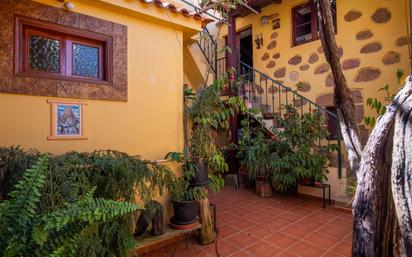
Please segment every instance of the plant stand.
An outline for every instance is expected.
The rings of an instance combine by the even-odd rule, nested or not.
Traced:
[[[256,181],[256,194],[257,194],[261,197],[265,198],[272,197],[272,187],[271,183],[269,183],[265,181]]]
[[[331,186],[329,184],[323,183],[321,184],[301,184],[302,186],[306,186],[321,189],[322,191],[322,198],[323,206],[324,210],[326,206],[326,196],[325,192],[327,188],[328,192],[328,204],[331,205]]]

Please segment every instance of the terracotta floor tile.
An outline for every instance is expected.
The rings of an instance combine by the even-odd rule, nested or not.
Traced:
[[[253,235],[249,233],[243,232],[241,232],[225,239],[228,242],[236,246],[241,249],[242,249],[246,248],[255,243],[259,240],[258,238]]]
[[[327,252],[323,255],[320,257],[348,257],[351,255],[345,256],[343,256],[335,253],[331,251]]]
[[[217,246],[221,257],[261,257],[272,256],[289,257],[312,256],[347,257],[352,241],[351,224],[353,215],[335,211],[331,208],[323,209],[320,201],[302,197],[298,195],[288,196],[276,194],[271,198],[261,198],[255,194],[253,189],[247,189],[243,188],[237,190],[232,187],[224,187],[219,194],[211,194],[210,201],[216,205],[218,226],[220,230]],[[189,257],[217,257],[214,244],[203,246],[199,245],[196,240],[191,240],[189,246]],[[154,251],[142,257],[169,257],[174,245]],[[179,242],[175,257],[185,257],[184,242]]]
[[[288,248],[294,244],[298,241],[297,239],[286,234],[281,232],[277,233],[274,233],[274,234],[264,238],[263,240],[276,245],[283,249],[284,249]]]
[[[350,233],[347,233],[349,234],[345,236],[342,241],[343,241],[349,244],[352,244],[353,235],[351,231]]]
[[[255,257],[255,256],[248,253],[242,250],[230,256],[233,257]]]
[[[288,221],[293,223],[298,221],[305,217],[305,215],[294,213],[290,210],[286,212],[285,212],[278,216],[278,218],[283,220]]]
[[[307,206],[303,207],[302,207],[299,206],[294,208],[289,211],[290,212],[298,214],[305,216],[306,216],[315,212],[318,208],[307,208]]]
[[[286,250],[282,252],[275,256],[278,257],[298,257],[298,256]]]
[[[242,218],[238,217],[240,218],[233,219],[227,222],[227,223],[233,227],[234,227],[240,230],[244,230],[253,226],[257,224],[249,220]]]
[[[240,217],[244,217],[252,214],[256,212],[249,209],[246,207],[242,207],[240,208],[235,209],[231,212],[234,214]]]
[[[261,212],[257,212],[250,214],[244,217],[245,219],[249,220],[258,224],[266,221],[272,218],[271,216],[265,214],[259,213]]]
[[[286,227],[291,225],[291,223],[287,221],[278,219],[279,218],[276,218],[272,220],[265,223],[265,225],[271,228],[279,231],[280,230],[284,229]]]
[[[335,216],[331,215],[333,214],[319,212],[315,212],[311,214],[307,216],[307,217],[316,221],[320,221],[326,224],[335,218]]]
[[[344,242],[341,242],[336,245],[336,246],[331,249],[331,252],[334,253],[339,254],[343,256],[350,256],[351,254],[352,248],[351,244],[348,244]]]
[[[309,219],[303,219],[294,224],[295,225],[309,230],[314,231],[318,230],[320,228],[325,224],[321,222]]]
[[[353,225],[353,221],[351,220],[339,218],[336,218],[332,220],[328,223],[336,226],[338,226],[348,229],[352,229]]]
[[[287,251],[297,255],[297,256],[308,257],[319,257],[327,251],[325,250],[320,248],[301,241],[287,249]]]
[[[258,241],[258,242],[252,245],[245,250],[246,252],[256,256],[259,257],[271,257],[275,256],[281,252],[282,250],[281,248],[273,244],[271,244],[267,242],[262,241]]]
[[[285,211],[279,208],[274,207],[271,207],[264,209],[259,212],[266,215],[267,215],[273,218],[278,216],[284,212],[285,212]]]
[[[237,219],[239,217],[236,214],[232,213],[227,213],[227,214],[219,216],[217,216],[217,221],[220,223],[229,223]]]
[[[219,254],[221,257],[225,256],[229,256],[239,251],[240,249],[232,244],[227,242],[224,240],[220,240],[217,245],[217,247]],[[210,247],[207,252],[210,256],[217,257],[216,250],[216,248],[214,247]]]
[[[271,226],[267,226],[266,223],[264,223],[254,226],[251,227],[246,230],[244,231],[258,238],[263,238],[274,233],[278,231],[278,230]]]
[[[226,238],[235,234],[239,232],[240,230],[228,224],[218,225],[219,233],[219,237],[222,239]]]
[[[328,224],[326,225],[325,225],[315,232],[325,235],[338,239],[342,239],[351,232],[349,231],[351,230],[347,229],[333,225]]]
[[[292,237],[299,239],[303,238],[307,236],[312,233],[314,232],[303,227],[298,226],[294,224],[287,227],[280,231]]]
[[[318,246],[323,249],[328,250],[335,245],[338,241],[338,239],[335,239],[325,235],[315,232],[316,233],[313,233],[303,239],[302,240],[313,245]]]

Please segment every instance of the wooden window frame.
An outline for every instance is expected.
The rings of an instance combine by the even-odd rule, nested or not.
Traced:
[[[292,47],[297,46],[312,42],[318,40],[319,40],[318,25],[317,8],[315,3],[314,0],[310,0],[309,2],[292,7],[291,11],[292,13]],[[296,20],[296,16],[297,10],[298,10],[307,6],[310,5],[311,9],[311,29],[312,39],[301,43],[296,42],[297,29]],[[336,5],[335,8],[333,15],[334,15],[335,35],[337,32],[337,28],[336,9]],[[305,25],[307,24],[302,24]]]
[[[113,71],[112,66],[113,58],[112,54],[113,50],[113,42],[112,37],[105,35],[79,29],[56,24],[27,17],[16,16],[15,21],[15,54],[14,69],[17,76],[42,78],[49,79],[77,81],[81,82],[108,85],[112,84]],[[56,39],[60,41],[60,73],[34,70],[30,70],[28,56],[29,52],[28,40],[30,35],[40,36],[47,38]],[[83,76],[77,76],[71,73],[74,66],[73,53],[72,47],[73,43],[78,44],[95,47],[99,49],[99,77],[95,78]]]

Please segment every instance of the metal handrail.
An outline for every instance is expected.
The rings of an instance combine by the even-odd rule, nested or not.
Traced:
[[[247,64],[241,61],[239,61],[240,64],[254,71],[255,72],[259,73],[260,76],[262,76],[286,90],[292,92],[306,101],[307,101],[312,104],[321,109],[327,113],[338,119],[338,116],[333,113],[329,111],[324,107],[316,103],[302,95],[297,92],[297,90],[294,90],[289,87],[286,86],[278,81],[273,79],[267,75],[254,68]]]

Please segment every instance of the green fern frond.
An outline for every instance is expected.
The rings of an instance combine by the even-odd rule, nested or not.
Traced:
[[[45,182],[45,172],[48,166],[48,156],[43,156],[37,161],[35,165],[27,170],[20,181],[15,185],[15,189],[9,195],[9,199],[0,204],[0,232],[0,253],[2,253],[6,256],[11,256],[18,255],[25,247],[24,243],[28,240],[27,235],[31,232],[32,225],[35,221],[36,210],[41,197],[41,190]]]

